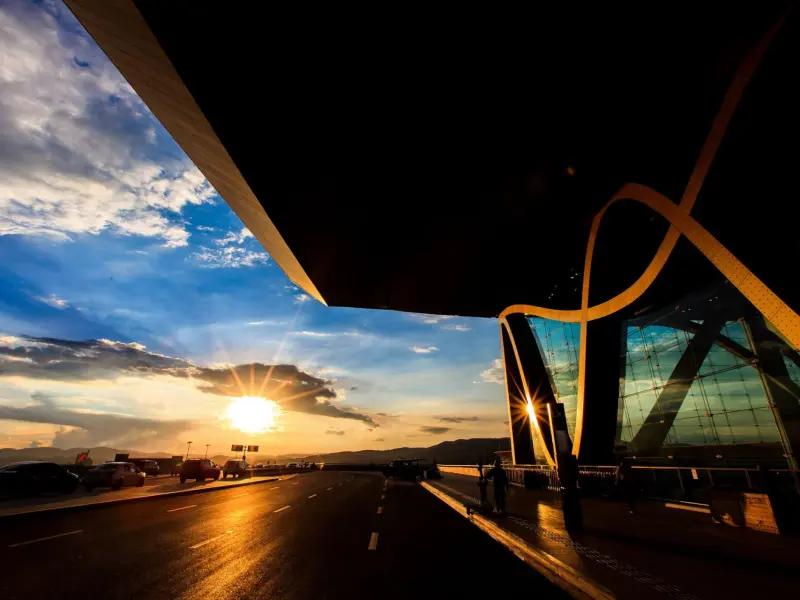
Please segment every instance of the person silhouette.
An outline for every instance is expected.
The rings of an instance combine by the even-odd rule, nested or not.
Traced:
[[[509,484],[507,473],[501,466],[501,460],[499,457],[495,460],[494,467],[485,474],[485,479],[493,479],[493,488],[496,510],[500,514],[506,514],[505,506],[506,502],[506,496]]]

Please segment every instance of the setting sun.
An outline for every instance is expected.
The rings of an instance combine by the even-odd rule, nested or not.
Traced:
[[[275,429],[276,419],[280,414],[280,408],[276,402],[258,397],[244,396],[233,400],[226,411],[226,419],[230,421],[231,426],[245,433],[262,433]]]

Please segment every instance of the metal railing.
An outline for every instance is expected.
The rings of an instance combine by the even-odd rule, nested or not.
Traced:
[[[786,468],[763,470],[756,468],[633,465],[631,475],[644,496],[680,501],[709,504],[712,490],[746,491],[765,490],[800,493],[800,471]],[[615,494],[616,467],[603,465],[580,465],[579,470],[579,486],[586,496],[610,497]],[[561,490],[556,471],[548,466],[540,465],[505,465],[510,481],[514,484],[536,489]],[[478,476],[477,465],[438,465],[442,471]]]

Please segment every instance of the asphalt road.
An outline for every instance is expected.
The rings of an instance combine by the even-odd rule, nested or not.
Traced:
[[[547,597],[567,597],[540,575],[415,483],[388,481],[378,474],[320,471],[272,483],[79,512],[4,519],[0,531],[0,597],[6,600],[36,598],[152,598],[187,599],[268,598],[275,599],[478,598],[494,599],[507,594]]]

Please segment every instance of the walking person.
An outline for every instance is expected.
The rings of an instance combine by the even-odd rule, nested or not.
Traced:
[[[617,467],[615,473],[615,486],[618,490],[618,494],[628,503],[630,515],[636,514],[636,487],[632,472],[631,464],[623,458]]]
[[[479,477],[477,485],[478,485],[480,494],[480,508],[486,508],[488,504],[487,495],[488,480],[485,478],[483,470],[483,464],[479,462],[477,469],[478,469]]]
[[[506,472],[501,465],[501,459],[498,457],[495,462],[494,467],[486,473],[485,478],[493,480],[493,487],[496,510],[497,513],[504,515],[506,514],[505,505],[506,496],[509,485],[509,480]]]

